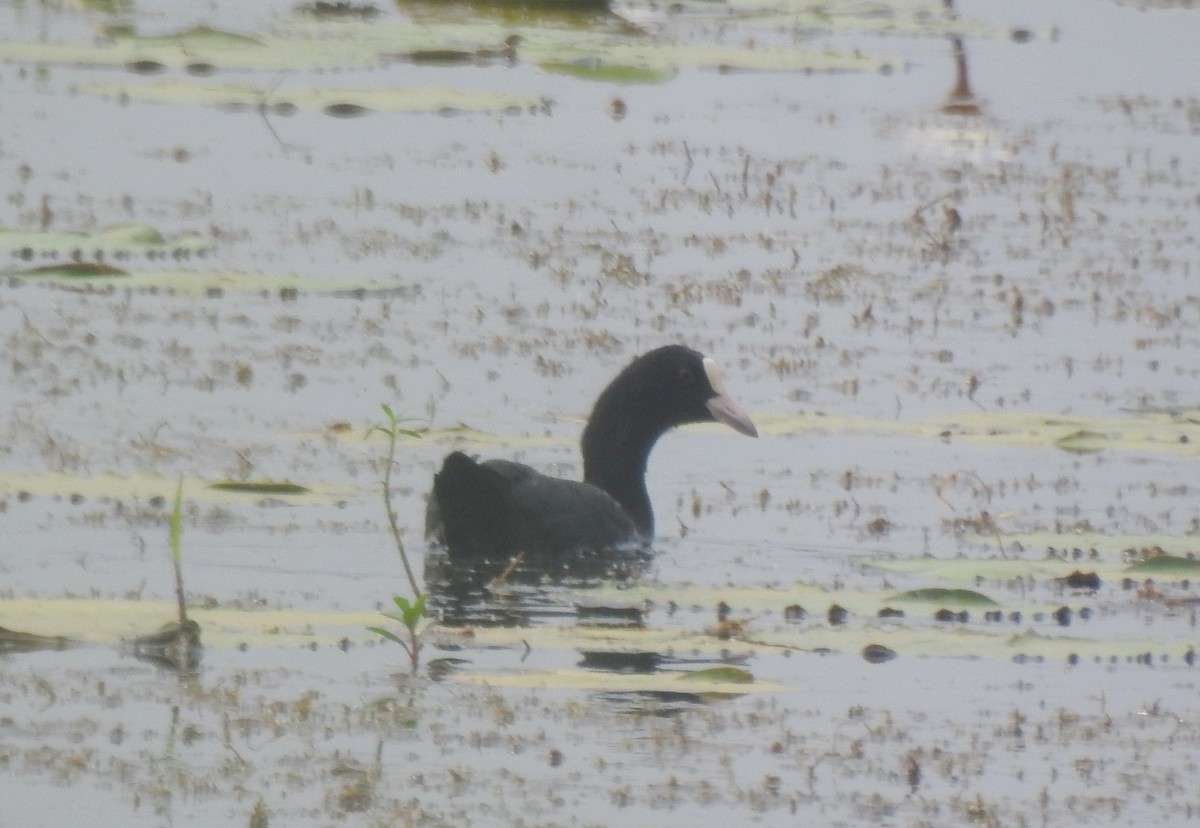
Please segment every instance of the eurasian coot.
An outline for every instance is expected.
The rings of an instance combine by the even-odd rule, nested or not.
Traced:
[[[757,437],[755,425],[727,393],[717,362],[689,348],[676,345],[659,348],[634,359],[598,397],[583,434],[584,482],[549,477],[524,464],[501,460],[477,462],[457,450],[448,455],[435,477],[427,518],[427,535],[447,548],[451,561],[502,562],[523,551],[525,562],[536,565],[557,562],[576,554],[643,546],[653,537],[654,519],[644,480],[648,456],[659,436],[674,427],[688,423],[717,420],[748,436]]]

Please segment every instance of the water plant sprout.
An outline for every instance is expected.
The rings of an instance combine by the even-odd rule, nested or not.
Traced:
[[[408,558],[397,516],[391,499],[391,477],[394,466],[397,441],[401,437],[419,438],[422,434],[416,430],[401,428],[399,419],[390,406],[384,403],[381,407],[388,421],[387,425],[377,425],[368,430],[367,437],[378,431],[388,438],[388,446],[383,475],[383,498],[389,527],[413,594],[412,599],[399,595],[392,596],[398,611],[382,613],[388,618],[400,623],[406,631],[406,639],[383,627],[371,625],[368,629],[386,639],[399,644],[409,657],[412,671],[417,671],[420,661],[420,624],[426,614],[426,596],[420,587]]]

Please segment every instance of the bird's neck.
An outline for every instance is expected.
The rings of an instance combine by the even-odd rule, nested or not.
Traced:
[[[634,428],[631,418],[611,415],[598,417],[593,416],[585,430],[582,443],[585,482],[604,490],[618,502],[643,535],[650,538],[654,530],[654,516],[645,483],[645,473],[650,451],[665,428]]]

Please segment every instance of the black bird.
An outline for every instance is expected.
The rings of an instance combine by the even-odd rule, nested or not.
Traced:
[[[644,479],[649,454],[660,435],[681,424],[716,420],[748,436],[757,437],[755,425],[726,391],[718,363],[691,349],[673,344],[639,356],[620,373],[598,397],[581,439],[585,482],[549,477],[524,464],[501,460],[477,462],[458,450],[448,455],[435,477],[427,515],[427,535],[447,548],[451,561],[503,563],[521,552],[525,564],[565,563],[575,555],[644,547],[653,536],[654,518]]]

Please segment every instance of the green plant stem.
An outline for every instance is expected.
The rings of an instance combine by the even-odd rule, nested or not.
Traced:
[[[187,624],[186,604],[181,561],[182,505],[182,495],[183,481],[182,476],[178,482],[174,502],[170,526],[170,542],[176,585],[176,590],[180,628],[182,633]]]
[[[182,500],[183,478],[179,477],[170,522],[170,542],[172,561],[175,575],[179,625],[174,644],[176,661],[182,675],[190,674],[193,670],[191,646],[192,642],[189,622],[187,616],[185,591],[182,570]]]
[[[388,431],[389,445],[383,480],[383,493],[386,513],[389,525],[396,547],[399,552],[406,574],[415,598],[420,598],[423,594],[409,562],[398,521],[398,517],[392,505],[391,492],[391,479],[396,449],[397,435],[397,422],[391,412],[385,409],[391,418],[391,427]]]

